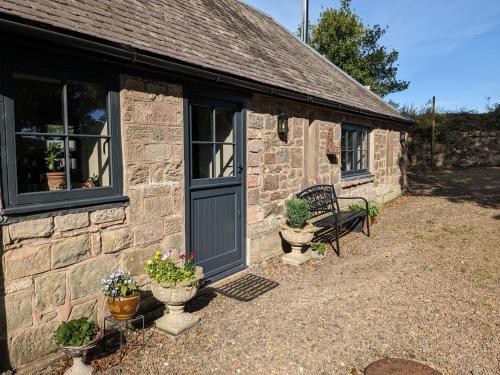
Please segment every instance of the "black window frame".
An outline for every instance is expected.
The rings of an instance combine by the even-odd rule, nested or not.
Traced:
[[[345,149],[341,141],[341,160],[343,160],[345,152],[352,152],[352,163],[354,167],[357,165],[358,159],[356,150],[357,148],[357,136],[354,136],[354,134],[361,133],[366,133],[367,147],[365,151],[366,153],[366,168],[347,170],[342,170],[342,162],[341,163],[341,177],[344,178],[354,177],[362,175],[366,175],[370,174],[369,170],[370,166],[369,164],[370,146],[370,128],[349,124],[341,124],[341,140],[343,135],[344,131],[348,132],[352,134],[352,150],[349,151]]]
[[[7,54],[0,62],[0,106],[2,186],[2,196],[4,203],[2,210],[2,214],[18,214],[72,207],[86,206],[117,202],[123,202],[127,200],[123,195],[123,175],[120,124],[120,102],[119,98],[120,80],[118,71],[105,64],[98,64],[94,61],[87,61],[73,56],[55,55],[50,57],[31,55],[25,52]],[[22,74],[52,78],[62,81],[78,81],[104,85],[107,90],[107,104],[110,169],[110,186],[70,190],[18,193],[18,180],[16,162],[16,142],[14,90],[14,74]],[[63,121],[66,137],[68,133],[68,116],[64,116]],[[66,160],[70,156],[66,154]]]

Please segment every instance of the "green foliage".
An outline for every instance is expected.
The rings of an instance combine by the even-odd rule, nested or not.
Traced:
[[[325,254],[326,250],[326,247],[324,243],[314,242],[311,245],[311,249],[321,255]]]
[[[295,228],[301,228],[305,226],[306,222],[310,217],[309,205],[308,205],[307,201],[301,199],[295,198],[291,198],[287,203],[286,212],[287,222],[290,227]]]
[[[71,346],[75,347],[80,346],[84,346],[91,342],[97,336],[97,326],[94,322],[90,321],[85,317],[83,317],[78,319],[62,322],[54,332],[54,338],[57,344],[61,346]]]
[[[351,0],[342,0],[340,9],[327,8],[321,13],[318,21],[311,27],[311,46],[328,59],[362,84],[370,87],[372,91],[379,95],[384,96],[390,93],[401,91],[408,88],[409,82],[397,80],[398,67],[396,63],[399,53],[393,49],[389,51],[383,46],[379,45],[379,41],[388,29],[377,25],[372,26],[364,25],[359,16],[354,13],[350,6]]]
[[[194,253],[192,252],[188,258],[182,255],[177,260],[172,256],[170,251],[163,255],[160,251],[157,251],[153,257],[146,262],[145,268],[147,275],[158,283],[167,284],[174,286],[182,282],[187,282],[191,281],[194,283],[198,281],[195,276]]]
[[[99,282],[104,285],[102,289],[106,296],[114,298],[125,297],[130,296],[138,292],[138,288],[136,283],[132,278],[130,273],[125,273],[121,270],[110,275],[108,279],[103,279]]]
[[[454,131],[491,131],[500,130],[500,103],[491,104],[487,102],[485,108],[485,112],[479,113],[476,111],[463,108],[451,111],[447,111],[438,107],[435,114],[436,128],[436,140],[441,143],[454,142],[450,133]],[[416,121],[416,124],[411,127],[411,134],[420,136],[430,139],[432,122],[433,117],[430,102],[421,107],[404,105],[400,105],[394,102],[390,103],[397,108],[400,113]]]
[[[378,203],[374,202],[369,202],[368,205],[368,215],[370,220],[372,220],[378,216],[380,212],[380,206]],[[359,201],[355,203],[350,205],[348,209],[350,211],[363,211],[366,209],[366,205],[364,201]]]
[[[53,142],[48,145],[45,155],[45,160],[46,166],[49,171],[56,171],[60,168],[63,156],[63,151],[60,143],[56,142]]]

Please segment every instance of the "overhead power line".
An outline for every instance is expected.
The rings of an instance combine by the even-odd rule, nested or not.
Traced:
[[[444,43],[448,43],[460,41],[492,37],[496,37],[500,36],[500,31],[496,31],[492,32],[482,33],[476,34],[464,35],[460,36],[448,37],[433,39],[417,41],[403,44],[398,44],[392,46],[395,48],[405,48],[410,47],[425,46]]]

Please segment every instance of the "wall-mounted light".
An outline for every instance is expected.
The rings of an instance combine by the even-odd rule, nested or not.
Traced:
[[[285,136],[288,132],[288,119],[287,115],[283,112],[280,112],[278,115],[278,126],[277,131],[279,135]]]

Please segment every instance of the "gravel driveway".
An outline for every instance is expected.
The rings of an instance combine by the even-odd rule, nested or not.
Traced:
[[[280,286],[249,302],[241,302],[210,291],[198,297],[192,307],[203,306],[197,313],[203,318],[197,328],[175,339],[150,330],[146,349],[127,353],[121,366],[109,367],[118,360],[113,355],[93,362],[101,374],[347,374],[361,374],[364,368],[374,360],[387,356],[410,358],[426,363],[446,374],[500,374],[499,312],[500,308],[500,169],[491,168],[413,176],[412,192],[385,206],[370,239],[361,234],[351,234],[340,241],[344,255],[342,259],[330,253],[322,260],[315,259],[298,268],[283,265],[278,259],[271,259],[245,271],[278,282]]]

